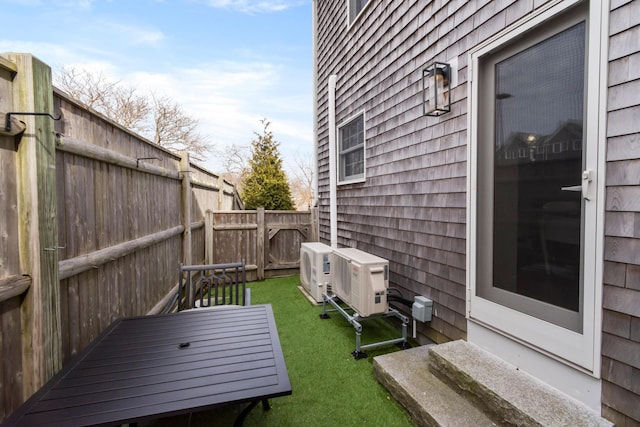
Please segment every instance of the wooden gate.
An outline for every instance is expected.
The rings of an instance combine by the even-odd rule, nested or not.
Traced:
[[[208,211],[206,218],[206,235],[205,250],[207,263],[223,263],[234,262],[244,259],[247,265],[248,280],[261,280],[266,278],[298,273],[299,269],[299,250],[302,242],[317,240],[317,210],[307,211],[267,211],[259,209],[254,211]]]

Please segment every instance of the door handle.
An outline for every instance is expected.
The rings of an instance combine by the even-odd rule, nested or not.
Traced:
[[[561,191],[565,191],[582,192],[582,197],[586,200],[591,200],[589,194],[589,190],[590,184],[593,180],[593,170],[586,170],[582,172],[582,180],[580,185],[561,187]]]
[[[582,195],[584,199],[588,201],[592,199],[590,197],[589,194],[589,190],[590,184],[593,180],[593,171],[591,170],[586,170],[582,172]]]

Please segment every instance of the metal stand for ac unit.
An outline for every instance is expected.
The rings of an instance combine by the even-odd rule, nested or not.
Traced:
[[[330,296],[323,292],[323,302],[321,318],[325,319],[331,317],[326,313],[333,312],[338,312],[354,327],[356,338],[356,349],[351,353],[356,360],[362,359],[368,356],[363,350],[394,344],[398,344],[403,349],[411,347],[407,340],[407,326],[409,322],[409,318],[390,306],[386,313],[377,314],[365,317],[361,317],[354,310],[354,315],[349,314],[346,310],[352,310],[349,308],[345,309],[339,303],[340,300],[335,296]],[[392,316],[398,318],[402,323],[402,337],[394,339],[363,345],[361,345],[361,341],[362,325],[360,321],[384,317],[390,317]],[[331,304],[335,310],[327,310],[327,303]]]

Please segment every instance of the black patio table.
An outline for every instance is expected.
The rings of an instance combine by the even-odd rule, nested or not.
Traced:
[[[235,422],[241,425],[247,413],[260,401],[269,410],[267,399],[291,394],[291,387],[270,304],[243,307],[223,306],[185,311],[179,313],[118,319],[5,421],[5,426],[62,426],[115,425],[205,410],[236,403],[250,403]]]

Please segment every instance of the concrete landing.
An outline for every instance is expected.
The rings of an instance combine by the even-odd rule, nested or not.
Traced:
[[[464,398],[446,385],[431,373],[428,368],[427,361],[430,346],[422,346],[375,357],[373,362],[374,372],[378,380],[408,411],[418,426],[426,426],[430,427],[441,426],[456,427],[465,426],[492,427],[496,425],[483,413]]]
[[[600,417],[589,408],[508,363],[465,341],[455,341],[444,344],[419,347],[374,358],[374,371],[377,378],[401,404],[405,406],[419,426],[482,426],[501,425],[536,426],[613,426],[610,422]]]

